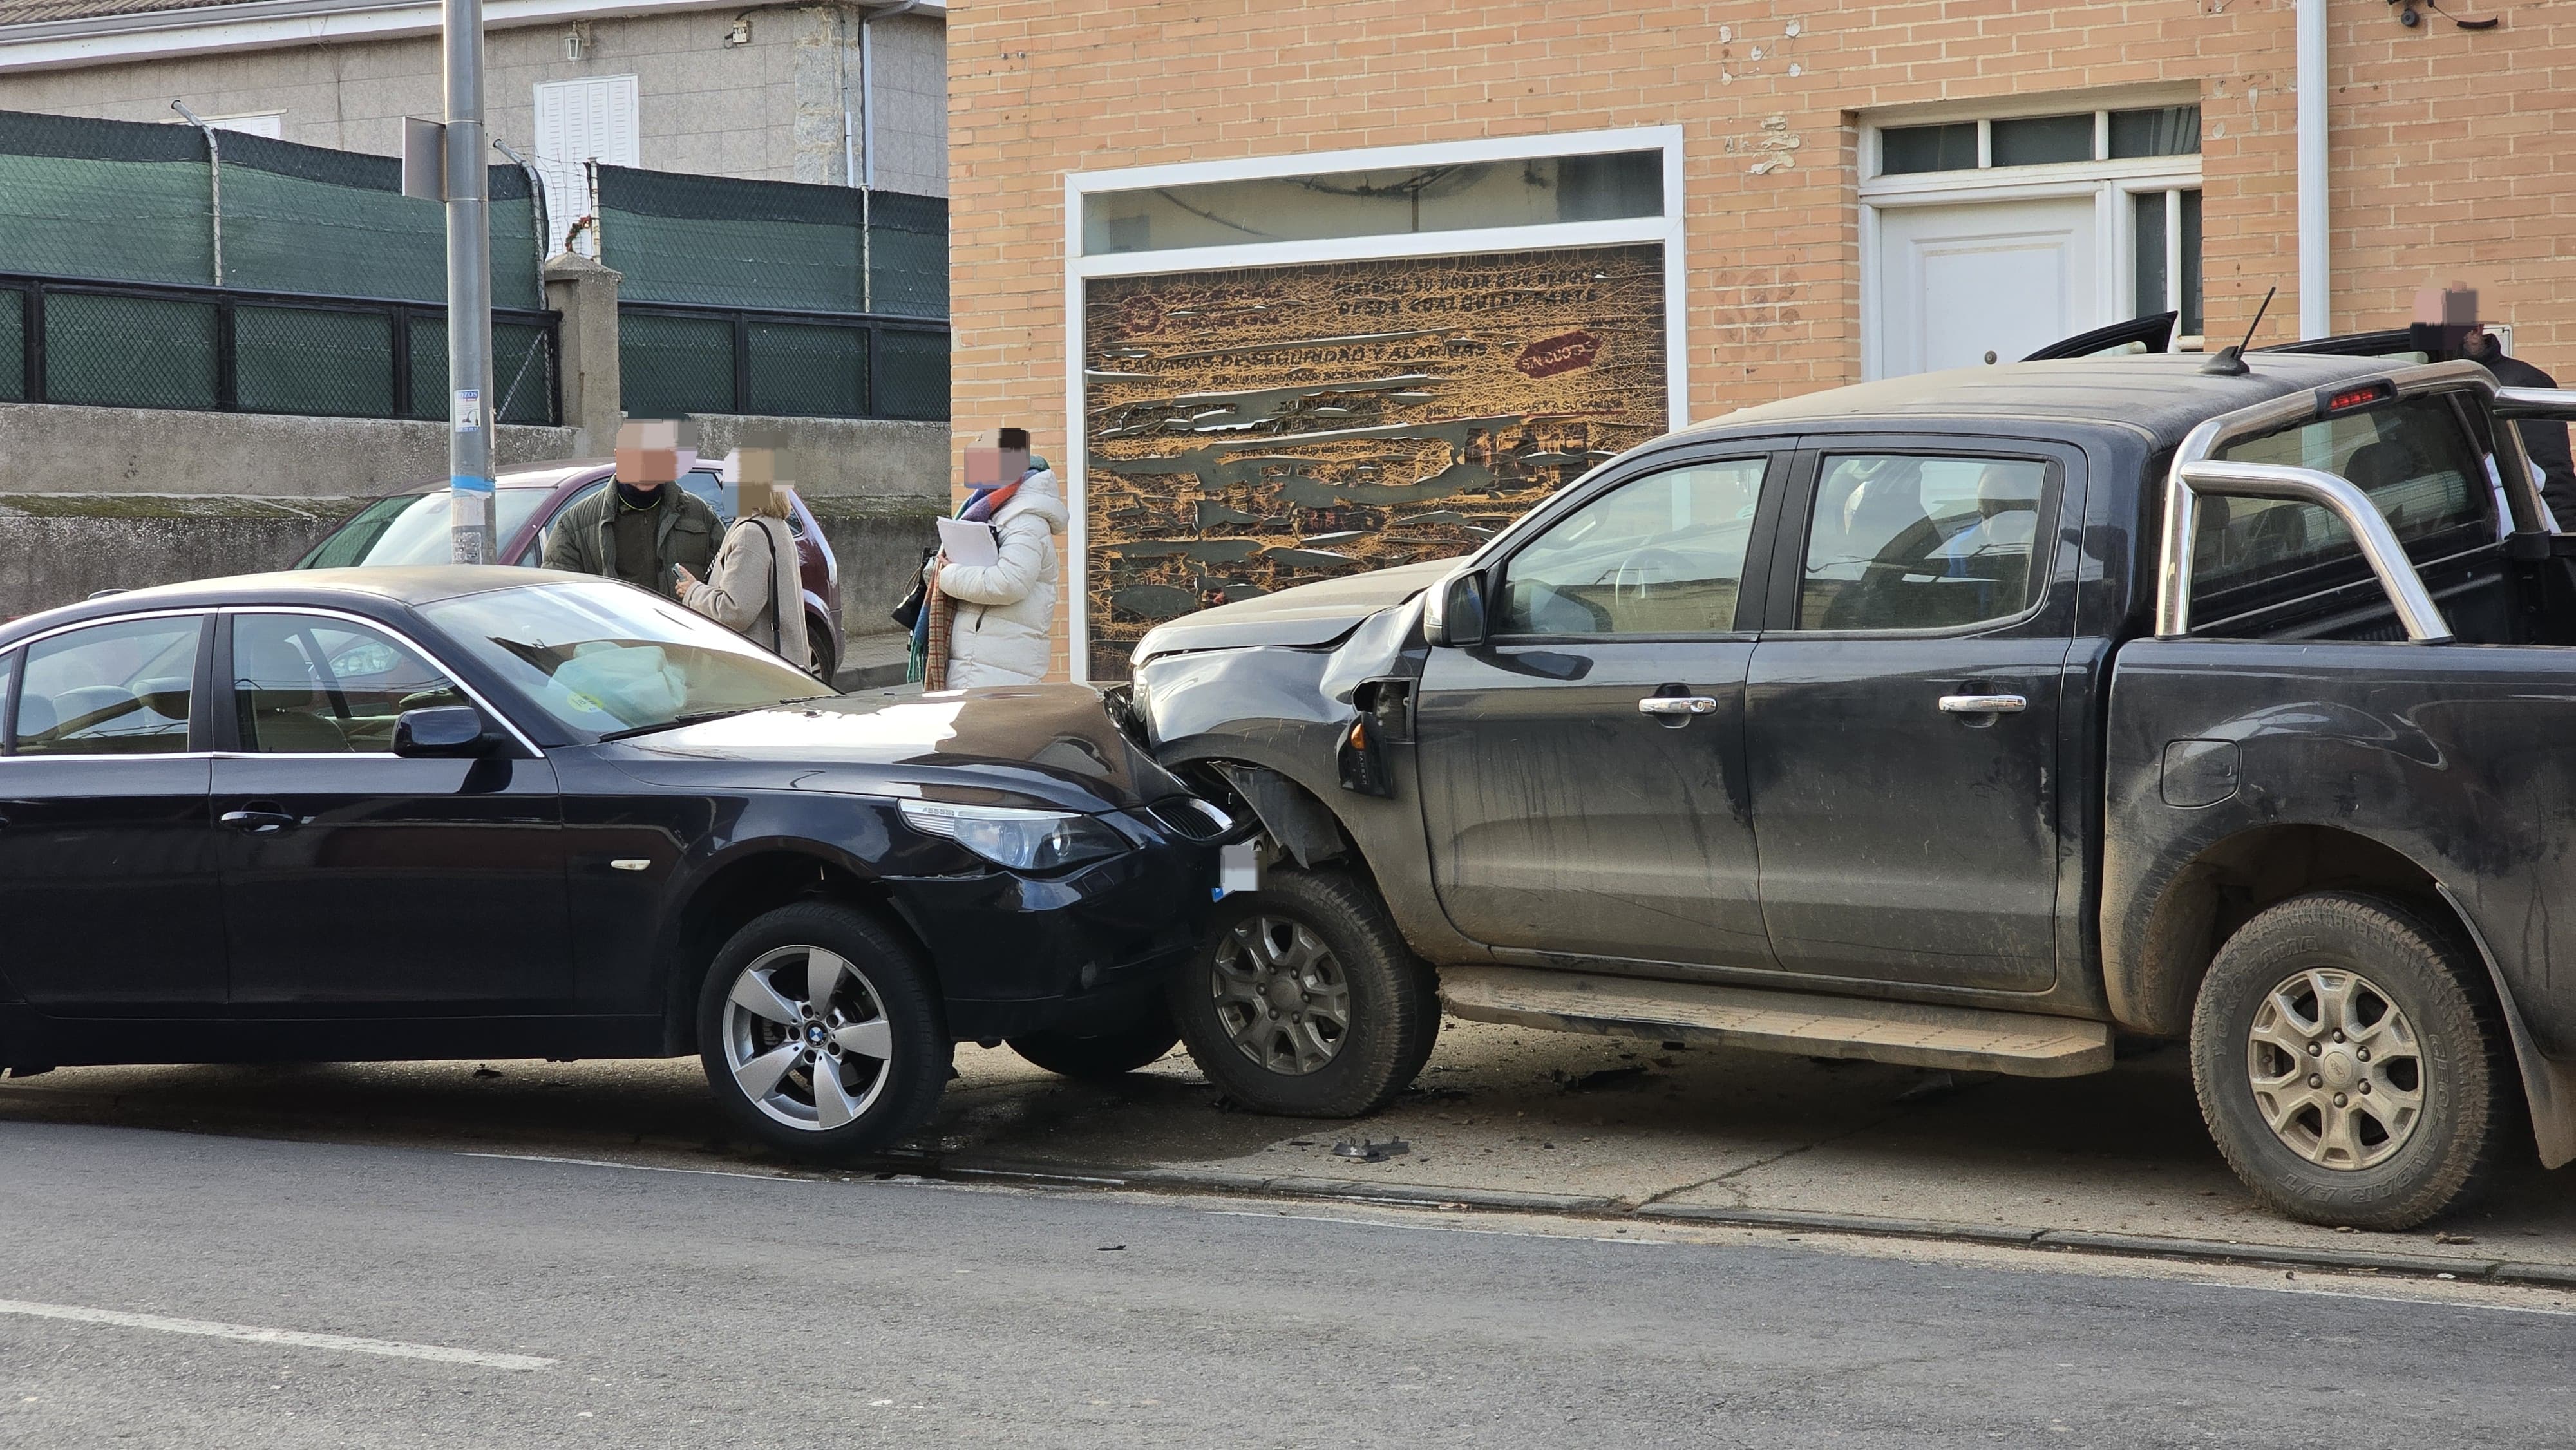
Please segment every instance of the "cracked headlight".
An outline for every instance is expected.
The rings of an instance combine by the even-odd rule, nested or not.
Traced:
[[[1130,848],[1127,839],[1099,818],[1079,813],[964,805],[906,799],[899,804],[904,819],[916,830],[950,839],[988,861],[1013,870],[1042,871],[1060,869],[1122,853]]]

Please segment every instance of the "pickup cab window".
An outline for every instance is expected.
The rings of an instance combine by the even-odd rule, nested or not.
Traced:
[[[2419,564],[2497,538],[2500,529],[2494,491],[2451,399],[2420,395],[2237,442],[2216,450],[2222,460],[2320,469],[2343,476],[2368,495]],[[2365,573],[2366,566],[2343,523],[2322,506],[2298,501],[2209,496],[2200,501],[2192,590],[2210,619],[2297,597]]]
[[[1754,458],[1691,465],[1635,479],[1583,505],[1547,529],[1504,567],[1497,632],[1509,635],[1660,635],[1721,633],[1733,630],[1741,574],[1768,459]]]
[[[1800,591],[1799,626],[1811,630],[1911,630],[1952,629],[2021,614],[2035,599],[2034,561],[2049,467],[2041,460],[1954,456],[1872,454],[1829,456],[1821,461]]]

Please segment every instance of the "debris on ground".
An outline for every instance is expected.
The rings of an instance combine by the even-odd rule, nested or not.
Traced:
[[[1962,1084],[1956,1074],[1946,1070],[1935,1070],[1897,1094],[1894,1101],[1899,1102],[1917,1101],[1946,1095],[1957,1090]]]
[[[1650,1075],[1643,1065],[1597,1069],[1577,1077],[1560,1070],[1551,1071],[1551,1077],[1566,1092],[1587,1092],[1642,1083]]]
[[[2474,1236],[2449,1232],[2437,1232],[2434,1237],[2436,1243],[2452,1245],[2464,1245],[2473,1244],[2477,1241]]]
[[[1368,1163],[1383,1162],[1395,1156],[1410,1153],[1410,1145],[1406,1140],[1394,1139],[1377,1142],[1360,1139],[1344,1139],[1336,1141],[1331,1151],[1334,1156]]]
[[[1096,1251],[1105,1252],[1115,1252],[1124,1251],[1127,1246],[1123,1244],[1112,1244],[1114,1245],[1099,1246]]]
[[[499,1078],[503,1075],[501,1071],[484,1065],[478,1065],[472,1076],[477,1079]]]

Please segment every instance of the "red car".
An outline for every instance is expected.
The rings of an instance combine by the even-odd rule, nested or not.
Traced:
[[[344,523],[297,563],[302,569],[443,563],[450,559],[448,488],[439,482],[375,501]],[[547,530],[568,506],[607,485],[613,476],[612,459],[553,461],[516,467],[498,474],[495,505],[495,561],[531,567],[541,564]],[[809,648],[808,669],[829,682],[845,652],[838,611],[838,565],[819,523],[798,496],[789,523],[798,545]],[[681,474],[680,485],[714,508],[721,522],[729,526],[738,514],[736,494],[709,461]]]

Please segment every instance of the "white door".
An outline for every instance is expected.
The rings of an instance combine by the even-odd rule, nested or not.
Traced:
[[[545,185],[549,225],[548,251],[559,248],[572,223],[591,212],[586,173],[587,161],[630,167],[639,166],[637,80],[632,74],[539,83],[534,87],[534,165]],[[586,233],[581,247],[585,253],[596,256],[596,233]]]
[[[2087,196],[2059,199],[1881,208],[1879,212],[1879,262],[1865,303],[1873,313],[1879,341],[1875,377],[2016,360],[2049,343],[2108,322],[2098,315],[2096,199]]]

